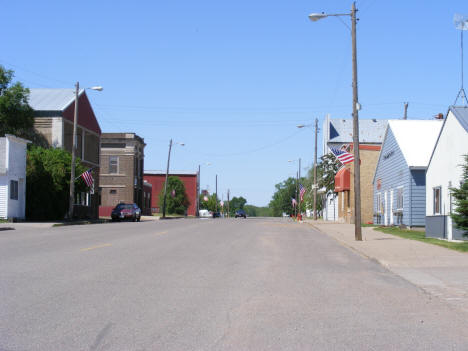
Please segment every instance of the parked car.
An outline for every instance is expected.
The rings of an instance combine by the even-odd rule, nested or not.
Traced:
[[[204,209],[200,209],[199,212],[199,216],[202,217],[212,217],[212,212],[208,210]]]
[[[221,217],[221,216],[220,212],[213,212],[212,215],[213,218]]]
[[[244,210],[240,209],[241,210],[237,210],[235,213],[235,218],[241,217],[246,218],[246,212]]]
[[[139,222],[141,218],[141,211],[139,207],[134,203],[133,204],[129,204],[121,203],[116,206],[112,211],[111,215],[112,221],[130,219],[134,221],[138,221]]]

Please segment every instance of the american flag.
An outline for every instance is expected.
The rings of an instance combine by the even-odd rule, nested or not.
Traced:
[[[330,149],[335,156],[343,165],[350,163],[354,161],[354,155],[344,150],[340,150],[335,148],[330,147]]]
[[[304,188],[302,184],[299,184],[300,194],[300,199],[301,203],[303,201],[303,197],[306,191],[305,186]]]
[[[94,181],[92,176],[91,169],[90,169],[81,174],[81,176],[88,187],[90,187],[92,186]]]

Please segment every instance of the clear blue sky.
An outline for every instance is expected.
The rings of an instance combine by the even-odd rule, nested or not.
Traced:
[[[186,1],[16,1],[2,1],[2,46],[0,64],[15,70],[17,79],[32,88],[72,88],[77,80],[82,86],[103,85],[104,92],[88,92],[103,132],[135,132],[146,140],[145,169],[165,169],[169,139],[185,142],[186,147],[173,147],[171,169],[195,171],[200,163],[211,162],[211,166],[202,166],[201,186],[213,192],[217,173],[219,198],[230,188],[232,196],[244,196],[251,205],[267,205],[274,191],[274,185],[295,174],[298,165],[288,163],[289,159],[303,158],[304,173],[313,161],[313,129],[296,129],[298,123],[312,123],[316,117],[322,122],[328,112],[332,118],[351,118],[351,43],[349,29],[335,17],[311,23],[306,16],[312,12],[342,13],[350,11],[351,1],[294,1],[238,0],[229,2],[216,0]],[[453,25],[454,13],[468,14],[467,0],[440,1],[358,0],[358,71],[361,118],[399,118],[403,114],[403,101],[409,101],[409,118],[427,119],[446,110],[454,101],[460,87],[460,34]],[[343,16],[342,21],[349,25],[349,18]]]

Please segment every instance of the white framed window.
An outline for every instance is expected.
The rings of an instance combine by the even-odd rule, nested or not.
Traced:
[[[10,180],[10,199],[14,200],[18,200],[18,181],[14,180]]]
[[[439,214],[441,214],[441,187],[439,186],[433,188],[433,213],[434,215]]]
[[[119,172],[119,157],[117,156],[109,156],[109,174],[118,174]]]
[[[381,198],[381,193],[377,193],[376,196],[376,212],[377,214],[381,214],[383,211],[382,207],[381,206],[382,203]]]
[[[399,210],[403,210],[403,206],[404,206],[403,202],[404,198],[404,189],[403,187],[399,187],[398,189],[397,187],[396,205],[396,209]]]

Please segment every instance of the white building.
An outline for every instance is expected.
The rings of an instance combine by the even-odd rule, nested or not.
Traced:
[[[454,227],[450,215],[453,210],[453,200],[450,191],[450,187],[459,187],[462,177],[462,169],[461,165],[464,164],[464,155],[468,155],[468,106],[462,107],[454,107],[450,107],[440,132],[427,169],[426,176],[426,236],[431,237],[445,238],[449,240],[456,239],[463,239],[462,232]]]
[[[6,219],[11,218],[25,219],[26,169],[26,148],[29,141],[8,134],[0,139],[0,218]]]

